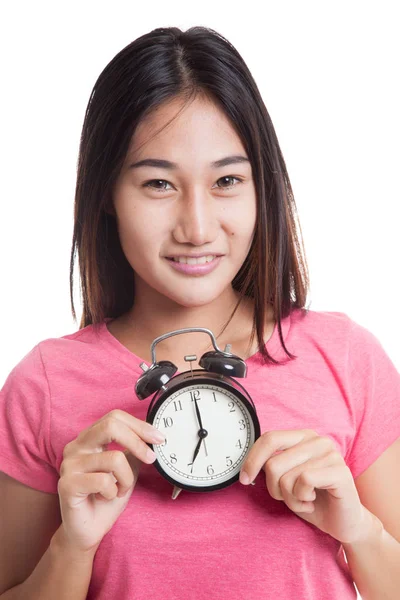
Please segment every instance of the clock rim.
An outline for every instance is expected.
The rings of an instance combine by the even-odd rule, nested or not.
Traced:
[[[153,426],[153,421],[156,413],[162,404],[175,392],[185,387],[190,387],[199,383],[214,385],[217,383],[232,393],[235,393],[247,408],[254,427],[254,442],[261,436],[261,430],[259,421],[255,406],[247,390],[241,385],[235,388],[236,381],[224,375],[206,372],[199,368],[198,370],[186,371],[172,378],[164,385],[164,389],[159,389],[153,397],[149,406],[146,421]],[[225,481],[208,486],[198,486],[179,482],[166,472],[157,458],[152,464],[160,474],[173,485],[187,491],[198,492],[204,492],[215,491],[229,486],[239,480],[240,471]],[[179,376],[187,374],[197,373],[194,377],[187,378],[182,380]],[[158,444],[146,443],[154,452],[154,447]],[[174,382],[177,377],[181,381]],[[242,390],[248,395],[248,399],[245,395]]]

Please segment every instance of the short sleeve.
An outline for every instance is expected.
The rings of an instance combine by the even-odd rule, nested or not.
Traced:
[[[44,492],[57,493],[58,473],[54,466],[55,458],[50,443],[50,427],[51,411],[49,387],[41,355],[39,343],[15,366],[8,376],[0,393],[0,470],[13,478],[30,487]]]
[[[400,437],[400,374],[375,335],[364,327],[353,321],[349,343],[348,370],[350,398],[355,418],[356,432],[346,458],[346,462],[350,469],[354,479],[372,465],[379,456]]]

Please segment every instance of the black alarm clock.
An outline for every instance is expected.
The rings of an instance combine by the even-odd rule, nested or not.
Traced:
[[[213,333],[205,328],[184,328],[167,333],[155,339],[151,345],[152,364],[148,367],[144,362],[140,366],[144,372],[139,378],[135,387],[137,397],[142,400],[154,393],[148,409],[146,421],[163,433],[166,442],[159,444],[148,444],[156,454],[154,465],[161,475],[173,485],[172,499],[176,499],[182,489],[194,492],[209,492],[229,486],[238,480],[241,467],[250,449],[260,434],[260,426],[254,403],[246,389],[233,378],[244,378],[247,374],[247,365],[241,358],[230,353],[231,345],[227,344],[224,351],[219,349]],[[184,356],[185,361],[190,362],[190,370],[175,375],[177,368],[171,361],[156,362],[155,348],[158,343],[169,337],[190,332],[204,332],[210,336],[215,350],[204,353],[199,361],[200,369],[192,369],[192,361],[198,360],[195,355]]]

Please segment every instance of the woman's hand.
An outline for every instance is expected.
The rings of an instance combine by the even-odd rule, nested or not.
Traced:
[[[330,535],[342,543],[351,543],[361,538],[365,529],[366,509],[361,503],[351,472],[332,439],[326,436],[319,436],[314,430],[282,430],[265,432],[256,441],[251,449],[240,472],[245,471],[249,477],[249,482],[253,481],[262,467],[266,475],[266,486],[271,496],[277,500],[282,500],[297,515]]]
[[[111,528],[125,508],[134,489],[142,462],[150,464],[154,462],[156,456],[145,442],[162,443],[153,436],[158,431],[149,424],[121,410],[113,410],[87,428],[80,432],[77,438],[67,444],[64,449],[58,485],[62,520],[63,538],[68,547],[81,552],[96,550],[103,537]],[[128,450],[124,452],[117,450],[107,451],[107,444],[115,441]]]

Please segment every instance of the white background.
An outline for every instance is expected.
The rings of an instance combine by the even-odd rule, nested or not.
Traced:
[[[40,340],[72,333],[80,326],[72,320],[69,297],[69,263],[73,221],[73,202],[79,139],[86,105],[95,80],[114,55],[134,39],[158,26],[177,26],[185,30],[193,25],[207,25],[224,35],[241,53],[256,81],[273,122],[289,172],[300,217],[311,278],[310,309],[342,311],[376,335],[396,365],[400,369],[399,322],[399,132],[399,67],[400,45],[396,15],[397,2],[261,2],[257,3],[157,2],[150,3],[89,1],[76,3],[24,2],[1,3],[1,182],[1,343],[0,386],[13,366]],[[78,321],[82,312],[76,289]]]

